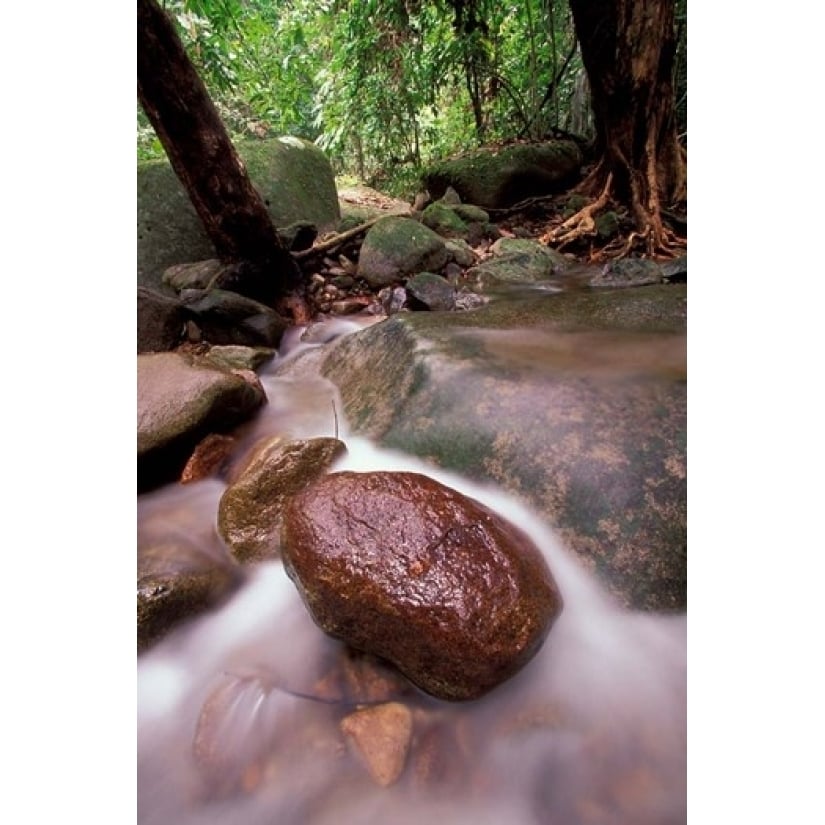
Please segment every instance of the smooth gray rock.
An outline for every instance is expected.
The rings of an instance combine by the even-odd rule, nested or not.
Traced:
[[[339,387],[352,430],[390,447],[425,458],[479,480],[489,479],[528,501],[625,605],[640,609],[683,610],[686,597],[686,290],[676,284],[614,290],[584,290],[553,294],[520,291],[509,299],[504,292],[485,306],[468,313],[403,313],[336,342],[323,361],[322,373]]]

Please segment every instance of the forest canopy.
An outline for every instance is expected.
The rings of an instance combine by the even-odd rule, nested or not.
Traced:
[[[165,0],[164,6],[233,139],[290,134],[314,141],[329,155],[336,172],[407,197],[415,187],[421,168],[429,162],[484,144],[570,133],[590,141],[595,135],[589,88],[568,0],[534,0],[506,3],[475,0]],[[676,124],[680,142],[687,144],[686,1],[677,0],[674,18],[676,52],[673,67]],[[163,157],[163,149],[143,111],[138,107],[138,159]]]

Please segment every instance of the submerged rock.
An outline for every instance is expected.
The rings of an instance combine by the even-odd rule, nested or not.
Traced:
[[[372,778],[382,787],[386,787],[394,783],[400,776],[404,768],[411,742],[413,726],[412,714],[408,707],[398,702],[391,702],[357,710],[342,719],[340,724],[341,730],[353,750],[364,763]]]
[[[541,553],[522,531],[479,503],[421,474],[396,472],[330,473],[291,500],[285,509],[282,555],[287,573],[293,579],[316,623],[326,632],[358,649],[387,659],[421,689],[441,699],[461,700],[478,698],[517,673],[537,653],[562,607],[562,598]]]

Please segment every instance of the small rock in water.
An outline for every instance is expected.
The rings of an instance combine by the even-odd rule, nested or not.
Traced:
[[[661,283],[663,279],[663,274],[659,265],[653,261],[641,258],[621,258],[606,264],[589,282],[590,287],[624,287],[641,286]]]
[[[419,305],[433,311],[448,311],[455,308],[455,289],[446,279],[439,275],[427,272],[420,272],[408,280],[406,286],[407,291]]]
[[[197,446],[183,469],[180,480],[183,484],[195,482],[219,473],[227,464],[232,451],[236,444],[236,439],[231,436],[212,433],[204,438]]]
[[[311,483],[339,456],[346,450],[344,443],[334,438],[319,438],[285,442],[278,436],[262,440],[240,474],[226,490],[220,500],[218,511],[218,532],[238,561],[245,563],[277,557],[283,507],[288,498]]]
[[[290,500],[284,515],[282,554],[286,571],[294,581],[315,622],[329,634],[359,649],[390,661],[418,687],[436,697],[455,701],[480,697],[515,674],[537,653],[563,605],[560,593],[540,551],[523,532],[481,504],[421,474],[400,472],[340,472],[326,475]]]
[[[387,315],[395,314],[405,308],[407,303],[407,293],[404,287],[396,286],[398,287],[387,287],[381,290],[378,294],[379,299],[384,310]]]
[[[391,702],[358,710],[343,718],[340,723],[341,729],[353,750],[364,763],[373,779],[384,788],[393,784],[403,772],[412,735],[413,721],[411,712],[403,703]]]

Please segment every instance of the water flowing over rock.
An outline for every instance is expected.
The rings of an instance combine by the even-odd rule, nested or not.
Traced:
[[[325,476],[290,501],[285,514],[282,554],[286,571],[295,582],[312,616],[322,629],[358,649],[388,659],[418,687],[440,699],[461,700],[478,698],[514,675],[537,653],[562,607],[561,595],[541,554],[526,534],[484,506],[421,474],[376,472],[368,473],[337,472]]]
[[[286,442],[278,436],[264,440],[253,448],[253,454],[242,471],[221,497],[218,512],[218,531],[237,560],[244,563],[277,557],[280,549],[280,533],[283,511],[287,499],[310,484],[346,449],[344,443],[334,438],[320,438]]]
[[[400,776],[404,768],[411,741],[413,726],[412,712],[404,705],[397,702],[391,702],[357,710],[341,720],[341,729],[348,741],[365,764],[371,776],[381,787],[386,787],[394,783]]]
[[[138,459],[138,489],[144,490],[163,482],[177,478],[195,447],[203,438],[213,432],[226,432],[250,417],[266,400],[262,389],[240,375],[206,365],[187,355],[169,352],[138,355],[138,418],[137,437]]]
[[[241,583],[240,569],[216,540],[211,521],[203,518],[202,505],[216,505],[219,484],[207,482],[199,488],[180,486],[170,493],[163,491],[148,494],[139,500],[138,512],[139,518],[137,549],[137,652],[145,651],[181,622],[218,607]]]
[[[473,478],[488,480],[523,497],[560,531],[568,544],[624,604],[640,609],[679,610],[686,605],[686,288],[677,284],[610,290],[582,289],[553,294],[529,287],[468,313],[402,313],[334,344],[323,363],[322,373],[340,387],[346,416],[355,432]]]

